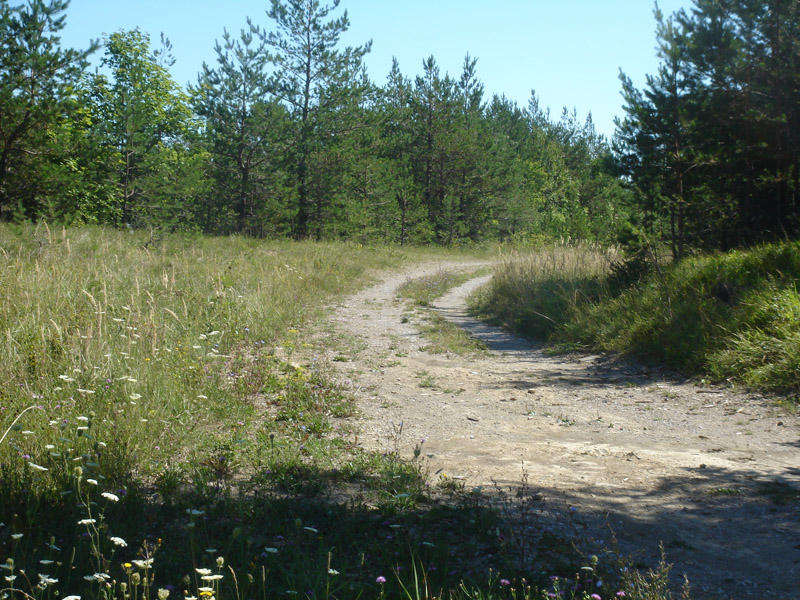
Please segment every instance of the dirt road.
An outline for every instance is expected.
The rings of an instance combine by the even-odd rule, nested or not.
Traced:
[[[431,354],[421,350],[426,344],[418,329],[425,315],[396,297],[397,287],[407,280],[446,269],[471,269],[477,265],[430,263],[391,276],[333,308],[327,345],[332,363],[358,390],[362,444],[372,448],[391,448],[402,421],[401,451],[410,456],[414,445],[424,439],[423,452],[429,456],[431,473],[464,481],[467,486],[514,485],[526,470],[531,484],[554,510],[573,510],[597,537],[608,537],[607,521],[626,549],[641,548],[643,562],[655,566],[662,542],[675,575],[688,574],[695,598],[800,598],[800,500],[793,493],[800,488],[800,419],[757,396],[667,378],[660,372],[598,356],[547,356],[538,347],[468,317],[464,299],[489,278],[476,278],[436,301],[434,309],[488,344],[490,354],[475,358]]]

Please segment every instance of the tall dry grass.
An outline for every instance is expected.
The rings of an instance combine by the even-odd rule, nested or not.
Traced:
[[[609,273],[611,263],[619,258],[617,250],[590,243],[578,242],[562,242],[555,245],[527,251],[511,251],[497,268],[493,280],[475,299],[474,308],[517,332],[535,339],[544,340],[565,320],[569,311],[582,304],[596,299],[606,292],[606,278]]]

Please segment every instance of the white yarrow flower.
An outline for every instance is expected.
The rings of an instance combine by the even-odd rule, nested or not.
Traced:
[[[199,575],[204,576],[211,575],[212,572],[211,569],[203,568],[196,568],[196,571]]]
[[[41,472],[48,471],[49,469],[45,467],[39,465],[32,462],[27,463],[33,470]]]
[[[85,481],[90,484],[96,486],[98,485],[98,481],[90,478]]]
[[[151,567],[154,559],[150,558],[151,559],[141,560],[134,560],[132,561],[135,566],[142,569],[146,569]]]
[[[103,492],[101,495],[108,500],[114,502],[118,502],[120,498],[116,495],[112,493],[107,492]]]
[[[92,518],[85,518],[87,519],[83,519],[78,522],[79,525],[88,525],[96,523],[96,520]]]
[[[119,547],[127,547],[127,544],[125,540],[119,537],[111,537],[110,540],[113,544]]]

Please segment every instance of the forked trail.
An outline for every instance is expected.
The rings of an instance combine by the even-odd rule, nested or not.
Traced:
[[[414,445],[424,439],[423,453],[429,456],[431,474],[462,480],[468,488],[482,485],[490,494],[494,482],[506,487],[520,482],[524,470],[548,511],[572,510],[595,537],[609,539],[609,524],[625,549],[640,548],[645,564],[655,565],[662,542],[675,574],[688,574],[695,598],[800,598],[800,501],[793,492],[800,486],[800,419],[758,397],[667,378],[657,371],[596,356],[548,356],[535,346],[468,317],[464,299],[489,278],[476,278],[439,299],[433,308],[487,343],[489,354],[475,358],[429,354],[418,328],[424,316],[396,297],[396,290],[404,281],[446,269],[472,269],[474,264],[429,263],[389,276],[382,282],[334,306],[326,344],[334,366],[357,386],[360,411],[360,441],[367,447],[381,449],[396,443],[395,435],[402,421],[401,452],[410,457]]]

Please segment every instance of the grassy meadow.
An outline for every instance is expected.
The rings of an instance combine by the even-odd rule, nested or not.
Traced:
[[[527,542],[531,498],[506,490],[490,495],[432,481],[420,446],[409,456],[399,456],[402,427],[396,429],[394,447],[380,453],[363,451],[349,419],[357,410],[347,384],[337,383],[317,358],[309,324],[332,298],[369,284],[372,273],[431,257],[432,250],[369,248],[343,243],[297,243],[173,235],[155,240],[145,233],[91,228],[53,229],[43,226],[0,226],[0,514],[0,598],[208,599],[293,598],[543,598],[565,590],[568,598],[588,598],[596,578],[605,577],[608,598],[624,585],[617,555],[589,556],[574,540],[536,529],[536,549]]]

